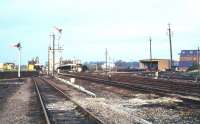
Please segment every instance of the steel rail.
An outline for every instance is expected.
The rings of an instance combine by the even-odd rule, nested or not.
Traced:
[[[42,107],[43,113],[45,117],[46,122],[47,124],[51,124],[50,121],[49,117],[48,116],[47,111],[41,96],[37,83],[35,80],[36,79],[33,79],[37,93],[40,101],[40,103]]]
[[[91,120],[97,123],[98,124],[104,124],[102,120],[101,120],[93,114],[84,108],[78,103],[74,100],[68,95],[61,90],[59,88],[52,84],[48,82],[49,81],[43,78],[39,78],[42,80],[46,82],[47,83],[56,90],[60,93],[65,97],[75,104],[79,110],[83,113]]]

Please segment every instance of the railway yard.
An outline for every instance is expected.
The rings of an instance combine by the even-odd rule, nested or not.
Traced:
[[[2,79],[0,82],[0,123],[4,124],[6,123],[10,124],[14,123],[25,124],[29,123],[50,124],[129,124],[167,124],[171,123],[186,124],[200,124],[200,90],[199,92],[200,84],[198,83],[189,81],[173,80],[156,79],[138,76],[133,73],[111,73],[112,76],[108,76],[104,73],[85,73],[57,73],[54,78],[46,75],[34,76],[25,77],[21,79]]]
[[[199,0],[168,0],[164,1],[154,0],[95,0],[33,0],[29,1],[23,0],[5,0],[0,4],[1,8],[0,14],[2,19],[0,21],[1,30],[0,61],[0,124],[200,124],[200,42],[199,37],[200,27]]]

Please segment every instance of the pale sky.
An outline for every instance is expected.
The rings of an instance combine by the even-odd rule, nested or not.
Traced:
[[[11,44],[20,41],[22,44],[22,64],[27,64],[27,61],[34,57],[38,56],[43,65],[47,58],[47,50],[50,39],[49,34],[54,31],[53,29],[54,25],[63,29],[61,40],[64,47],[63,58],[68,59],[76,58],[85,61],[103,61],[105,57],[105,48],[108,48],[109,55],[112,59],[117,60],[121,59],[125,61],[137,61],[137,60],[149,58],[149,36],[152,36],[152,44],[153,58],[170,58],[169,49],[169,42],[167,33],[168,23],[171,23],[171,27],[173,32],[172,42],[173,46],[173,58],[177,60],[179,56],[178,55],[182,49],[196,49],[200,42],[200,0],[1,0],[0,7],[0,43],[0,62],[17,62],[17,49],[10,47]]]

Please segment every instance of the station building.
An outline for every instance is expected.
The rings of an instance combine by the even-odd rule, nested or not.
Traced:
[[[59,74],[60,71],[61,72],[81,72],[82,71],[82,67],[81,60],[77,59],[73,59],[75,60],[63,60],[60,65],[59,64],[56,68]]]
[[[139,67],[141,69],[147,70],[160,71],[165,71],[169,69],[170,69],[170,60],[168,59],[143,59],[145,60],[140,60]]]
[[[181,50],[180,56],[179,67],[180,72],[181,71],[185,71],[192,66],[198,64],[198,57],[200,57],[200,52],[198,55],[198,50]]]

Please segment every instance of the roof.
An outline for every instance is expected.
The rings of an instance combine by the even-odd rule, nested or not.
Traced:
[[[164,61],[162,60],[167,61],[171,61],[168,59],[142,59],[144,60],[140,60],[140,62],[153,62]]]
[[[72,66],[82,65],[80,64],[62,64],[64,65],[60,65],[59,67]]]
[[[15,63],[12,63],[8,62],[3,64],[10,64],[15,65]]]
[[[198,50],[181,50],[180,56],[196,56],[198,52]],[[199,52],[199,54],[200,54],[200,53]]]

